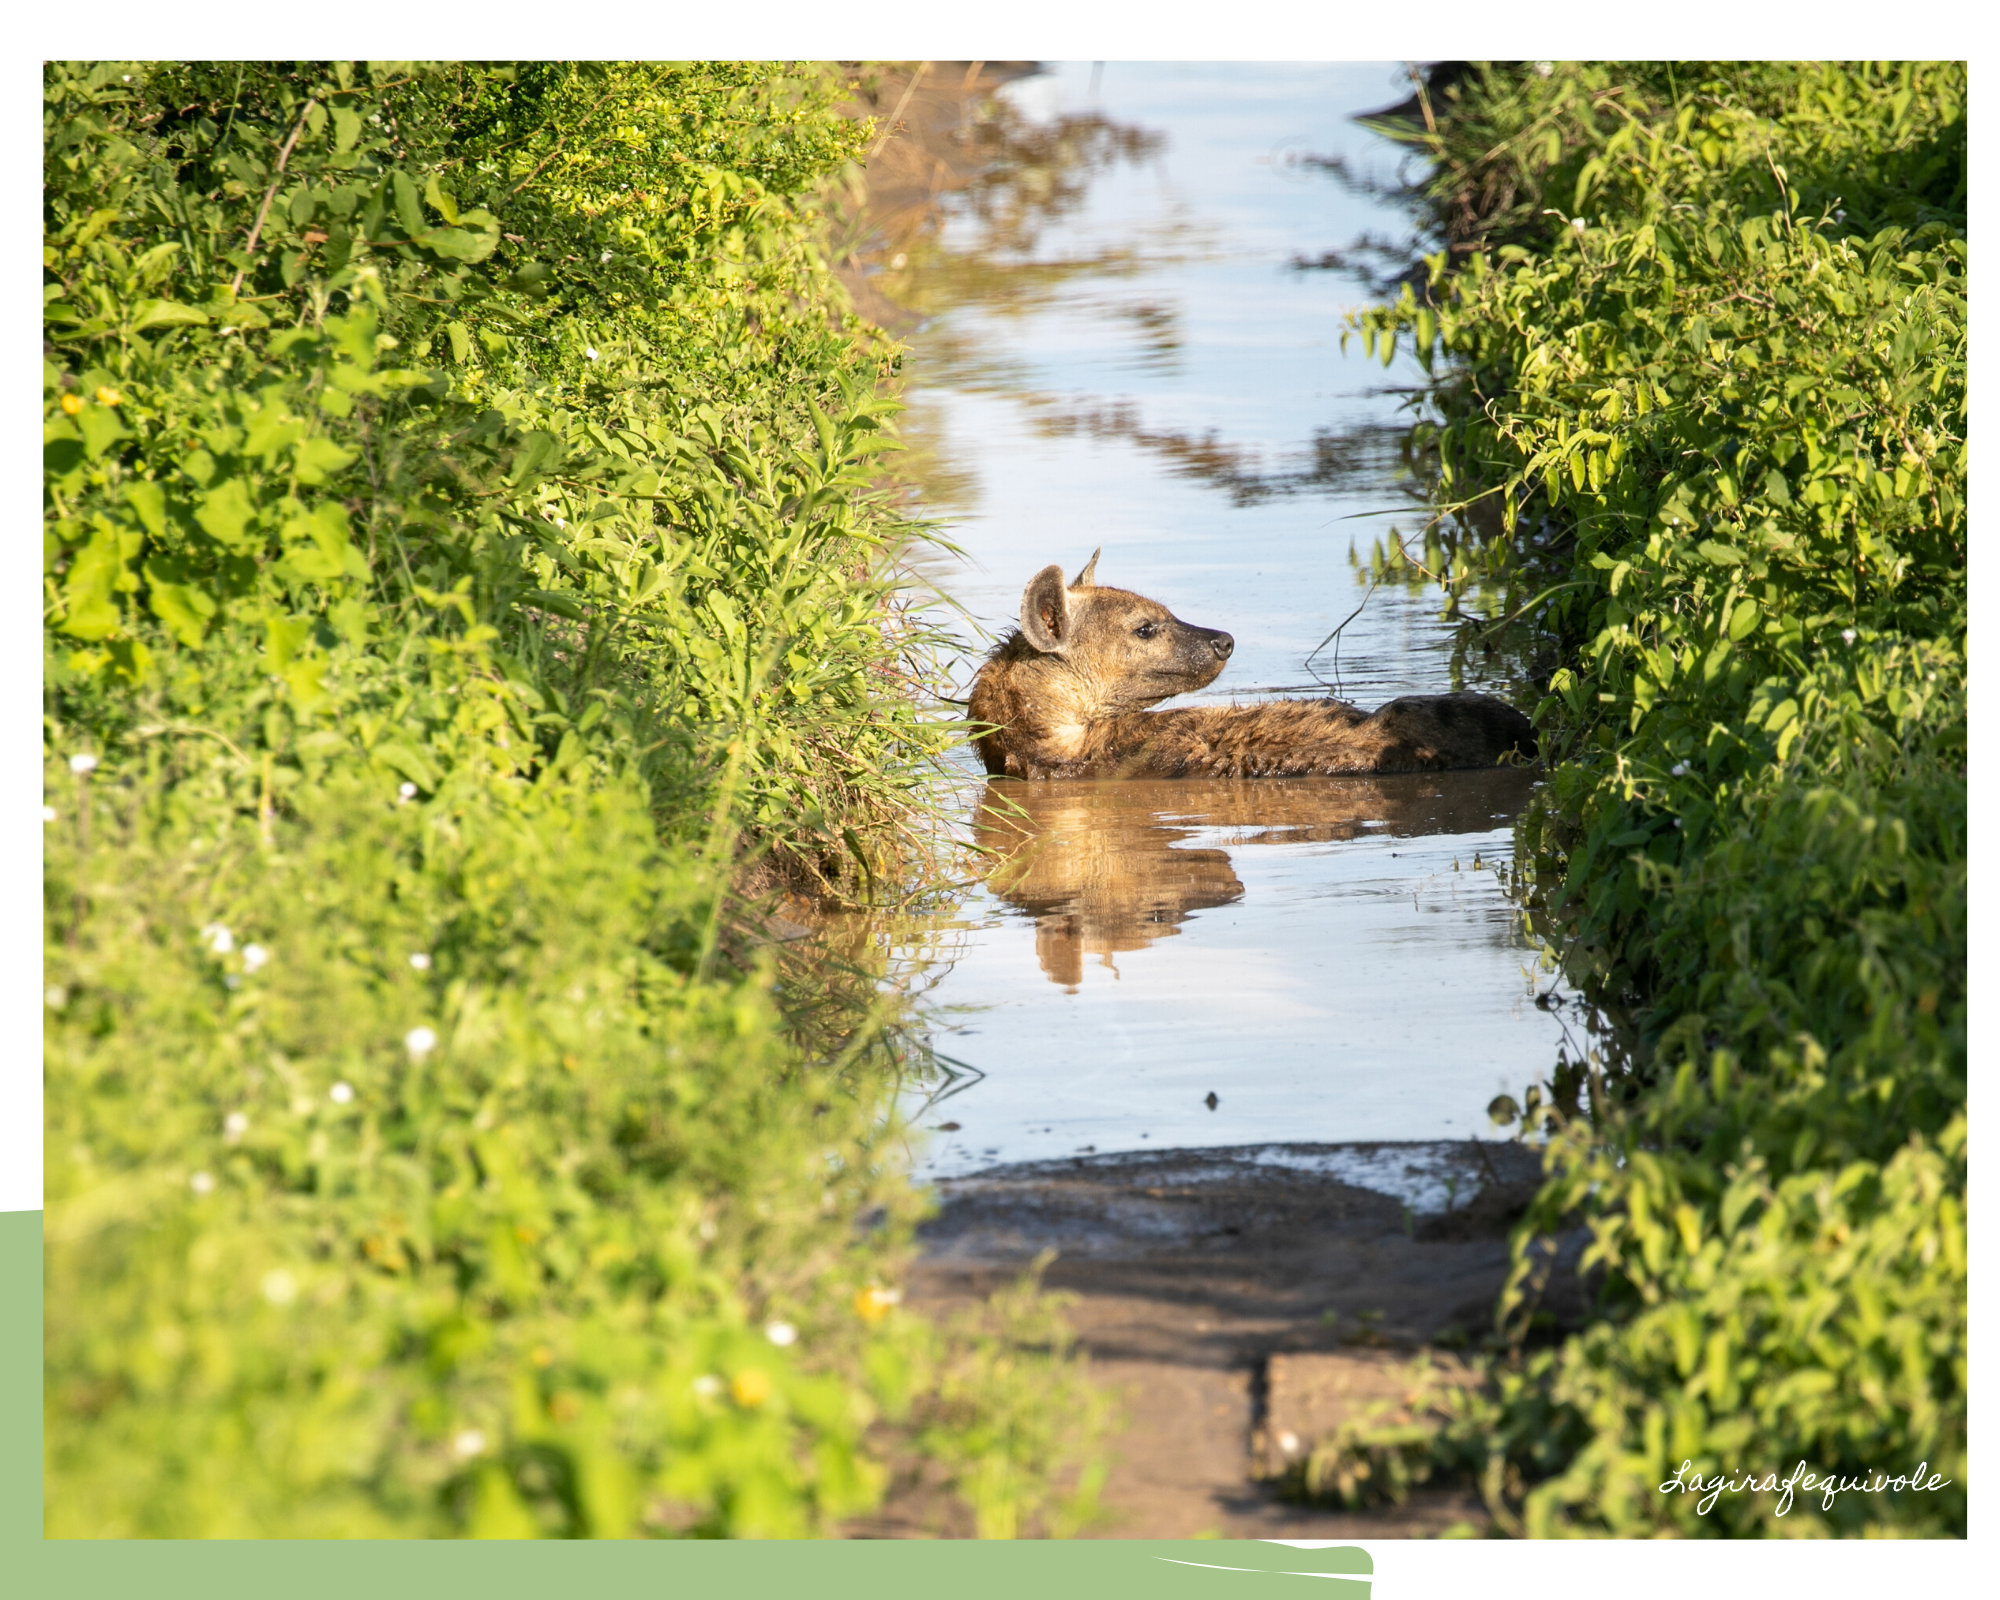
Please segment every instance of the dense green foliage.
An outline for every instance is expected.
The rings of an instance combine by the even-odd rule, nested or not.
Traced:
[[[583,751],[632,766],[677,816],[684,788],[730,744],[743,762],[749,818],[830,877],[855,857],[872,866],[896,836],[894,786],[921,735],[883,643],[884,545],[907,532],[864,493],[885,404],[874,394],[880,360],[814,253],[804,190],[854,154],[862,134],[828,109],[836,86],[766,68],[244,70],[224,65],[124,72],[51,70],[47,132],[48,558],[51,622],[72,645],[49,658],[58,714],[109,739],[142,722],[230,705],[241,745],[269,749],[279,790],[348,741],[428,791],[457,705],[438,699],[412,664],[494,633],[489,715],[518,725],[490,742],[521,767]]]
[[[1433,159],[1423,195],[1439,244],[1428,292],[1363,319],[1370,342],[1412,338],[1437,379],[1427,399],[1456,563],[1505,582],[1504,622],[1534,631],[1554,658],[1539,716],[1553,772],[1518,841],[1522,885],[1567,973],[1607,1027],[1601,1043],[1528,1095],[1527,1124],[1548,1134],[1548,1180],[1522,1232],[1505,1312],[1527,1333],[1544,1240],[1582,1219],[1598,1288],[1595,1320],[1553,1345],[1518,1347],[1483,1399],[1458,1409],[1435,1454],[1478,1471],[1501,1523],[1529,1532],[1964,1532],[1966,1453],[1966,302],[1964,66],[1675,65],[1477,69],[1431,99],[1435,129],[1399,130]],[[1781,1519],[1777,1493],[1661,1494],[1686,1460],[1697,1474],[1907,1474],[1926,1461],[1948,1488],[1797,1498]]]
[[[48,843],[46,1521],[52,1535],[806,1534],[877,1502],[889,1459],[927,1454],[991,1533],[1062,1524],[1050,1478],[1098,1416],[1034,1298],[1010,1300],[1013,1327],[942,1332],[896,1308],[913,1210],[892,1103],[906,1066],[864,971],[847,987],[757,954],[727,908],[746,849],[770,848],[789,875],[842,889],[921,866],[915,783],[946,737],[907,691],[927,641],[900,620],[894,549],[913,534],[871,491],[891,351],[852,315],[815,249],[816,194],[863,145],[823,73],[780,66],[51,65],[45,103],[45,518]]]

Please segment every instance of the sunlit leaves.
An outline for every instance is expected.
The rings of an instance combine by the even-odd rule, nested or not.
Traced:
[[[1461,246],[1463,270],[1432,273],[1441,376],[1428,399],[1454,494],[1498,488],[1509,511],[1494,547],[1518,593],[1548,598],[1536,617],[1554,666],[1540,713],[1551,778],[1516,845],[1531,911],[1606,1031],[1527,1098],[1531,1123],[1552,1133],[1548,1178],[1519,1243],[1508,1316],[1527,1318],[1537,1266],[1529,1241],[1587,1221],[1602,1288],[1594,1319],[1558,1346],[1495,1367],[1495,1393],[1464,1407],[1437,1447],[1483,1477],[1494,1513],[1514,1532],[1792,1532],[1804,1518],[1834,1531],[1963,1532],[1965,1512],[1964,1100],[1966,1091],[1967,325],[1963,65],[1658,64],[1476,72],[1448,91],[1436,133],[1402,132],[1434,153],[1432,223]],[[1951,1491],[1773,1513],[1773,1499],[1737,1496],[1702,1516],[1656,1491],[1684,1458],[1726,1472],[1762,1453],[1863,1472],[1885,1458],[1942,1461]],[[1417,321],[1409,298],[1363,318],[1376,346]],[[1555,197],[1589,216],[1544,215]]]

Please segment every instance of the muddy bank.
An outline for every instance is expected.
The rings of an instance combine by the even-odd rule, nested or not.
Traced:
[[[1285,1502],[1273,1487],[1284,1466],[1376,1403],[1397,1404],[1409,1390],[1408,1363],[1423,1351],[1449,1376],[1462,1371],[1456,1353],[1483,1339],[1508,1265],[1507,1233],[1535,1188],[1539,1159],[1520,1144],[1442,1141],[1410,1144],[1275,1145],[1133,1153],[1016,1164],[937,1184],[941,1210],[923,1229],[924,1254],[911,1281],[911,1302],[939,1314],[986,1296],[1049,1251],[1044,1285],[1073,1297],[1068,1315],[1099,1381],[1123,1397],[1130,1425],[1116,1440],[1100,1536],[1402,1537],[1485,1529],[1483,1508],[1470,1488],[1422,1489],[1399,1509],[1345,1514]],[[919,1492],[894,1497],[876,1533],[951,1532]],[[1566,1241],[1548,1303],[1560,1315],[1575,1296],[1576,1239]]]

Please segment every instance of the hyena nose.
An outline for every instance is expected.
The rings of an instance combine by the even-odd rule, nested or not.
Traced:
[[[1211,649],[1218,659],[1227,660],[1233,652],[1234,642],[1232,635],[1222,632],[1212,633],[1209,641]]]

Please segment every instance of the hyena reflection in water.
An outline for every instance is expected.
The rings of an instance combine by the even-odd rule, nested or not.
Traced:
[[[1486,772],[1263,781],[1203,780],[989,784],[975,820],[975,839],[993,854],[987,884],[1004,901],[1035,919],[1037,960],[1048,979],[1072,991],[1081,984],[1086,957],[1115,970],[1114,957],[1170,936],[1195,912],[1232,904],[1244,895],[1228,851],[1245,845],[1343,840],[1379,835],[1478,834],[1507,825],[1526,802],[1534,777],[1524,768],[1501,768]],[[1211,830],[1215,847],[1189,847],[1197,829]]]
[[[1030,580],[1022,600],[1019,627],[996,648],[975,679],[968,707],[971,720],[988,728],[975,742],[989,775],[1036,779],[1072,777],[1264,777],[1415,772],[1492,766],[1534,758],[1536,738],[1527,717],[1494,697],[1470,692],[1398,698],[1370,714],[1338,700],[1282,700],[1253,705],[1148,710],[1163,700],[1204,687],[1220,674],[1235,645],[1229,633],[1184,623],[1159,603],[1131,592],[1094,584],[1097,554],[1067,587],[1060,566],[1046,566]]]

